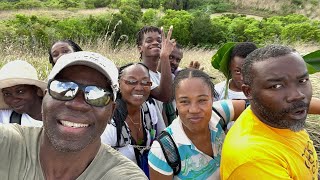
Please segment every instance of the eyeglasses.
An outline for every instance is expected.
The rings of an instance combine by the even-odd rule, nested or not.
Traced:
[[[112,90],[102,88],[97,86],[91,85],[83,85],[70,81],[65,81],[53,80],[48,82],[48,91],[51,96],[55,99],[64,101],[68,101],[74,99],[77,94],[80,90],[82,90],[84,94],[84,98],[85,102],[91,105],[95,106],[100,107],[108,105],[110,101],[113,97]]]
[[[139,84],[142,86],[152,86],[152,82],[150,81],[144,80],[140,81],[131,79],[129,80],[123,79],[122,77],[122,81],[123,80],[125,84],[133,86],[137,86]]]

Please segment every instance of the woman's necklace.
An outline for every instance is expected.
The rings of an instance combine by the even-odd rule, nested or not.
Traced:
[[[139,119],[139,123],[135,123],[132,119],[129,114],[127,116],[128,118],[132,123],[136,129],[138,129],[139,133],[141,131],[141,113],[139,117],[140,117]],[[138,124],[138,128],[137,127]]]

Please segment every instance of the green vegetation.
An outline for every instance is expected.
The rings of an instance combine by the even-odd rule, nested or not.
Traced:
[[[107,39],[112,43],[113,47],[125,43],[134,44],[137,32],[142,26],[146,25],[163,26],[166,31],[171,24],[174,27],[173,36],[181,45],[195,47],[215,48],[226,42],[236,42],[251,41],[261,45],[269,43],[280,43],[284,44],[303,43],[312,43],[316,44],[320,42],[320,21],[310,19],[302,15],[294,14],[283,16],[275,16],[259,20],[242,15],[228,14],[211,18],[208,14],[199,11],[191,12],[183,10],[167,10],[160,16],[160,10],[149,9],[142,13],[139,5],[135,3],[130,4],[128,3],[120,7],[119,12],[115,13],[106,13],[98,15],[67,17],[59,20],[54,17],[17,14],[13,19],[4,20],[0,21],[0,41],[16,45],[18,47],[31,49],[46,48],[50,46],[52,42],[61,39],[72,39],[76,41],[87,41],[95,43],[100,39]]]

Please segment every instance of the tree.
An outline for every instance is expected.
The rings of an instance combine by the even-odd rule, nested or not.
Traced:
[[[164,27],[164,29],[169,29],[170,26],[173,25],[173,32],[172,37],[176,39],[180,44],[184,45],[188,45],[191,41],[191,33],[190,31],[193,18],[193,16],[188,12],[183,10],[179,11],[171,10],[167,10],[164,15],[160,20],[158,25]]]

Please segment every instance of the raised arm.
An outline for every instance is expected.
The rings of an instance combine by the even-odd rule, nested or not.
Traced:
[[[245,109],[246,107],[245,108],[246,101],[244,100],[232,100],[232,102],[234,109],[234,118],[233,120],[235,121]]]
[[[165,37],[165,35],[162,29],[161,28],[161,33],[162,39],[160,57],[161,75],[160,82],[159,86],[151,90],[151,94],[154,98],[163,102],[168,102],[171,100],[172,84],[172,77],[169,59],[169,56],[173,50],[176,44],[175,40],[173,39],[171,40],[172,31],[173,27],[171,26],[168,33],[167,37]]]
[[[309,108],[308,114],[320,114],[320,99],[315,97],[312,97]]]

